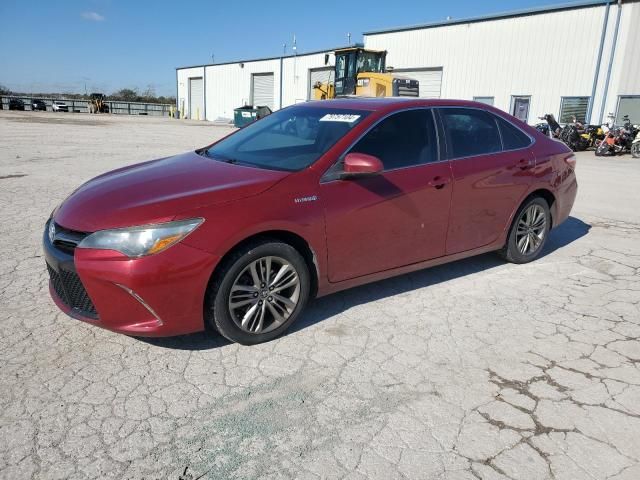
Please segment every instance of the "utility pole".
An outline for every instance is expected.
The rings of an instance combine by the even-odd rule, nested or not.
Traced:
[[[294,33],[293,38],[293,44],[292,48],[294,56],[294,84],[297,84],[297,43],[296,36]]]

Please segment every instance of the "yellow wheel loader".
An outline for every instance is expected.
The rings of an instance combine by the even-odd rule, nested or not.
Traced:
[[[106,96],[101,93],[92,93],[89,98],[87,108],[89,113],[109,113],[109,107],[106,101]]]
[[[369,50],[361,47],[350,47],[335,51],[335,66],[329,81],[324,83],[318,82],[313,86],[314,92],[313,99],[320,100],[353,95],[371,97],[400,96],[419,97],[419,81],[394,74],[385,69],[386,51]]]

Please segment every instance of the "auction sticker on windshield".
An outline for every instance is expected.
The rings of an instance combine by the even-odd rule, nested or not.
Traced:
[[[325,114],[319,121],[341,122],[352,123],[359,119],[361,115],[349,114]]]

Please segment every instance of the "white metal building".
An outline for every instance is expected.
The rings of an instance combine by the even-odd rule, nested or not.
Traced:
[[[311,87],[316,81],[326,81],[333,65],[333,50],[279,57],[182,68],[177,68],[177,97],[178,109],[183,110],[188,118],[214,120],[221,118],[233,118],[233,109],[245,105],[265,105],[274,110],[296,103],[306,101],[312,96]]]
[[[583,2],[467,19],[454,20],[364,33],[364,47],[388,51],[386,64],[400,74],[420,80],[420,97],[470,99],[491,103],[533,124],[545,113],[552,113],[563,122],[573,114],[592,123],[606,121],[608,113],[615,113],[619,122],[626,113],[634,121],[640,123],[640,0],[592,0]],[[177,69],[177,101],[188,117],[212,120],[232,117],[234,108],[247,104],[268,105],[275,110],[310,98],[312,83],[326,78],[334,60],[333,50],[305,54]]]

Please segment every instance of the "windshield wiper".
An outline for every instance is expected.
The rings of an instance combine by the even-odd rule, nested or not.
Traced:
[[[212,159],[226,163],[232,164],[236,164],[240,162],[237,159],[224,157],[225,156],[211,154],[207,148],[206,150],[202,150],[200,153],[208,158],[212,158]]]

